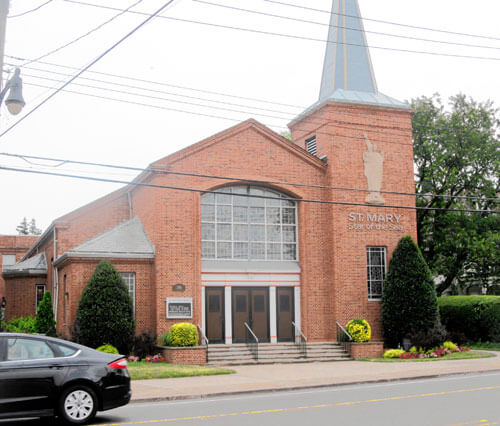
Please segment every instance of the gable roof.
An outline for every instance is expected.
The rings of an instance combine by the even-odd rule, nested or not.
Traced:
[[[13,265],[5,266],[4,265],[2,275],[5,276],[28,275],[43,275],[47,274],[47,263],[45,253],[41,253],[36,255],[25,260],[19,262]]]
[[[123,258],[146,259],[154,258],[155,250],[147,235],[139,218],[135,216],[133,219],[126,221],[103,233],[66,252],[54,262],[54,266],[58,265],[65,259],[69,257],[92,258]]]

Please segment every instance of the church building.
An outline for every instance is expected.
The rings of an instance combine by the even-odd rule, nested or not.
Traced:
[[[365,318],[371,323],[373,339],[381,339],[381,295],[389,260],[400,238],[409,233],[416,241],[416,216],[414,190],[412,130],[412,110],[408,104],[379,93],[357,0],[334,0],[318,101],[289,123],[291,141],[252,118],[154,162],[130,184],[55,220],[16,264],[3,266],[8,318],[35,313],[36,292],[40,285],[52,292],[58,331],[69,337],[82,291],[101,259],[110,260],[122,276],[134,303],[137,332],[150,328],[160,335],[176,322],[190,322],[199,325],[211,343],[231,344],[245,341],[248,326],[262,342],[293,341],[301,331],[309,341],[336,341],[336,321],[342,325],[355,318]]]

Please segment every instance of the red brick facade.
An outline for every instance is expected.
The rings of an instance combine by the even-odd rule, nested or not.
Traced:
[[[205,346],[200,346],[196,347],[160,347],[165,358],[166,362],[174,364],[195,365],[202,365],[206,364],[207,360],[206,361],[207,354]]]
[[[3,267],[2,260],[4,255],[16,255],[16,262],[19,261],[32,245],[36,242],[37,238],[36,236],[16,236],[0,235],[0,271]],[[6,296],[5,283],[3,278],[0,273],[0,299]]]
[[[309,341],[335,340],[336,320],[344,326],[351,318],[364,317],[371,323],[374,339],[381,339],[380,302],[368,300],[366,248],[370,246],[386,247],[388,261],[400,238],[407,233],[416,239],[415,211],[389,206],[414,206],[414,198],[410,196],[384,193],[385,206],[365,205],[366,192],[335,189],[329,187],[367,189],[362,155],[366,150],[364,134],[384,153],[382,191],[414,193],[413,179],[411,111],[331,102],[324,105],[304,118],[291,124],[293,143],[253,120],[247,121],[154,163],[152,167],[165,172],[172,171],[239,178],[225,181],[213,178],[183,176],[166,173],[143,174],[136,181],[158,185],[206,191],[251,180],[298,183],[311,186],[298,186],[274,183],[265,185],[302,201],[298,203],[298,263],[300,267],[300,293],[301,329]],[[154,259],[110,259],[119,272],[136,272],[136,308],[137,332],[149,327],[160,334],[180,320],[166,319],[166,297],[192,297],[193,307],[192,323],[202,324],[201,193],[196,192],[131,185],[100,199],[57,220],[38,242],[36,250],[46,252],[48,268],[46,287],[54,293],[56,281],[57,325],[59,332],[69,334],[82,290],[100,259],[84,259],[68,257],[54,269],[52,261],[82,243],[135,216],[139,218],[155,250]],[[17,278],[9,281],[9,298],[15,303],[32,290],[32,277],[23,283]],[[306,153],[304,141],[313,135],[317,138],[317,156]],[[385,220],[367,226],[366,217],[377,214]],[[32,313],[20,301],[12,313]],[[183,293],[174,292],[172,286],[179,283],[185,285]],[[326,155],[326,163],[317,158]],[[310,202],[306,200],[322,201],[327,203]]]

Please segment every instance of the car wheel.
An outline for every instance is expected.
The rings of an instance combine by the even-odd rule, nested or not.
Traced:
[[[94,391],[85,385],[76,385],[65,390],[62,394],[59,401],[59,414],[66,422],[74,424],[83,424],[90,421],[94,418],[97,411],[97,405],[98,403],[96,395]]]

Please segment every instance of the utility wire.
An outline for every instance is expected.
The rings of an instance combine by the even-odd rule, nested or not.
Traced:
[[[243,107],[271,112],[275,112],[281,114],[292,114],[287,111],[281,111],[257,107],[257,106],[236,104],[203,98],[192,97],[190,96],[157,90],[136,86],[128,85],[100,79],[94,79],[86,77],[81,77],[81,79],[98,82],[102,84],[108,84],[159,93],[170,94],[183,97],[211,102]],[[177,86],[161,82],[146,80],[106,73],[101,73],[93,71],[89,71],[89,73],[94,73],[122,79],[129,79],[133,81],[137,81],[162,86],[173,87],[200,92],[209,93],[241,99],[262,102],[279,105],[287,105],[291,107],[292,105],[260,100],[253,98],[247,98],[235,95],[226,94],[181,86]],[[57,72],[27,66],[23,68],[49,73],[66,76],[71,76],[71,74]],[[42,64],[46,64],[64,68],[77,69],[77,68],[56,64],[53,64],[41,61]],[[393,122],[385,119],[378,118],[376,122],[385,122],[391,127],[393,127]],[[341,114],[358,118],[359,116],[344,112]],[[292,106],[298,109],[306,110],[305,106]],[[15,64],[7,63],[7,65],[14,67],[18,66]],[[294,113],[290,117],[294,118],[298,115]],[[37,78],[42,78],[46,79],[46,77],[34,76]],[[14,57],[8,56],[12,59],[17,59]]]
[[[459,46],[463,47],[480,48],[485,49],[500,50],[500,47],[483,45],[472,44],[432,39],[417,37],[374,31],[358,29],[360,28],[345,27],[337,25],[333,25],[321,22],[280,15],[259,11],[252,9],[246,9],[228,5],[210,2],[203,0],[191,0],[193,1],[202,4],[213,6],[249,13],[281,19],[310,24],[325,26],[332,28],[339,28],[359,32],[396,38],[442,44]]]
[[[143,79],[122,75],[90,70],[87,72],[99,75],[145,83],[180,89],[193,91],[208,94],[252,101],[257,102],[301,109],[305,109],[305,106],[293,105],[284,103],[280,103],[262,99],[249,97],[245,97],[237,95],[201,89],[184,86],[170,84],[163,82]],[[35,61],[41,64],[51,66],[68,69],[79,70],[79,68],[71,66],[42,61]],[[14,56],[6,55],[4,56],[19,61],[28,61],[33,62],[31,60]],[[23,68],[23,65],[14,65],[12,66]]]
[[[275,36],[284,38],[297,39],[301,40],[344,45],[350,46],[365,47],[372,49],[376,49],[388,51],[392,51],[406,53],[411,53],[454,58],[500,61],[500,57],[494,57],[467,55],[463,55],[447,53],[427,51],[407,49],[386,47],[385,46],[367,45],[337,41],[335,42],[328,40],[305,36],[291,34],[287,34],[241,27],[194,20],[164,16],[160,16],[160,18],[181,22],[239,31],[265,35]],[[63,0],[72,3],[85,5],[99,8],[115,10],[124,10],[108,6],[93,4],[75,0]],[[128,13],[143,14],[142,12],[134,11],[130,11]]]
[[[335,190],[367,193],[372,191],[364,189],[331,186],[325,185],[316,185],[282,181],[276,181],[253,179],[249,179],[238,177],[234,177],[185,172],[179,172],[151,167],[142,168],[104,163],[89,162],[48,157],[44,157],[9,153],[0,153],[1,156],[12,157],[21,159],[31,164],[46,167],[50,167],[50,165],[35,163],[28,159],[57,162],[58,164],[51,166],[54,168],[67,164],[83,165],[126,170],[143,173],[148,172],[156,174],[160,174],[184,176],[221,180],[238,181],[249,183],[286,186],[301,187],[319,189]],[[492,198],[473,196],[457,196],[442,194],[423,193],[425,194],[381,190],[380,193],[387,194],[420,197],[430,197],[448,199],[473,200],[500,202],[500,198]]]
[[[169,0],[155,12],[137,26],[123,37],[112,45],[111,47],[107,49],[89,64],[76,74],[73,77],[47,97],[25,115],[0,134],[0,138],[2,137],[18,125],[37,110],[61,91],[75,80],[88,69],[100,60],[132,35],[147,23],[157,16],[175,0]]]
[[[383,20],[363,17],[361,17],[362,20],[397,26],[402,27],[423,30],[427,31],[443,33],[452,35],[456,35],[469,37],[486,39],[493,40],[500,40],[500,37],[487,36],[475,34],[451,31],[434,28],[418,26],[390,21]],[[328,10],[320,9],[313,8],[300,5],[292,4],[280,1],[274,0],[263,0],[267,2],[290,7],[291,7],[318,12],[348,17],[357,18],[359,16],[333,12]],[[71,0],[64,0],[69,1]]]
[[[238,123],[242,121],[241,119],[218,115],[198,112],[181,109],[162,106],[115,98],[106,96],[87,93],[64,88],[63,92],[82,95],[84,96],[107,100],[139,106],[143,106],[157,109],[170,111],[211,118],[215,118]],[[364,136],[358,136],[350,134],[346,136],[341,135],[337,133],[325,132],[318,129],[314,129],[294,128],[295,131],[302,131],[316,135],[324,135],[341,138],[345,137],[346,139],[353,140],[365,141]],[[412,146],[412,144],[392,141],[370,137],[370,140],[377,142],[405,146]],[[344,126],[345,122],[337,122],[342,124],[336,124],[332,121],[323,123],[323,125],[318,128],[329,125],[334,125],[336,129],[344,129],[352,131],[352,127]],[[266,126],[281,129],[284,131],[289,131],[288,127],[275,123],[264,123]],[[24,84],[41,88],[50,89],[50,87],[38,84],[25,82]],[[357,123],[352,123],[357,126],[361,126],[363,124]],[[391,134],[395,136],[401,137],[405,135]]]
[[[32,9],[18,14],[12,15],[7,16],[7,18],[12,19],[10,18],[15,18],[24,16],[37,11],[39,10],[46,5],[52,2],[54,0],[49,0],[37,7]]]
[[[141,3],[144,0],[138,0],[126,9],[120,12],[104,22],[97,26],[93,28],[89,31],[66,43],[38,57],[30,60],[22,65],[24,66],[34,62],[37,62],[72,45],[99,30],[116,19],[124,14],[134,7]]]
[[[201,189],[186,187],[179,187],[140,182],[132,181],[125,181],[113,179],[98,178],[94,177],[51,172],[0,166],[0,170],[28,173],[70,178],[84,180],[122,184],[129,186],[144,187],[149,187],[165,189],[192,192],[204,194],[207,193],[227,195],[227,193],[222,191]],[[285,197],[280,199],[297,202],[333,205],[354,206],[375,208],[412,210],[443,211],[449,212],[476,213],[498,214],[498,211],[484,210],[460,209],[448,209],[432,207],[405,206],[393,205],[375,205],[364,203],[357,203],[325,200],[309,199],[301,199],[289,197]],[[246,194],[231,194],[235,196],[242,196],[251,198],[276,199],[276,197]]]

